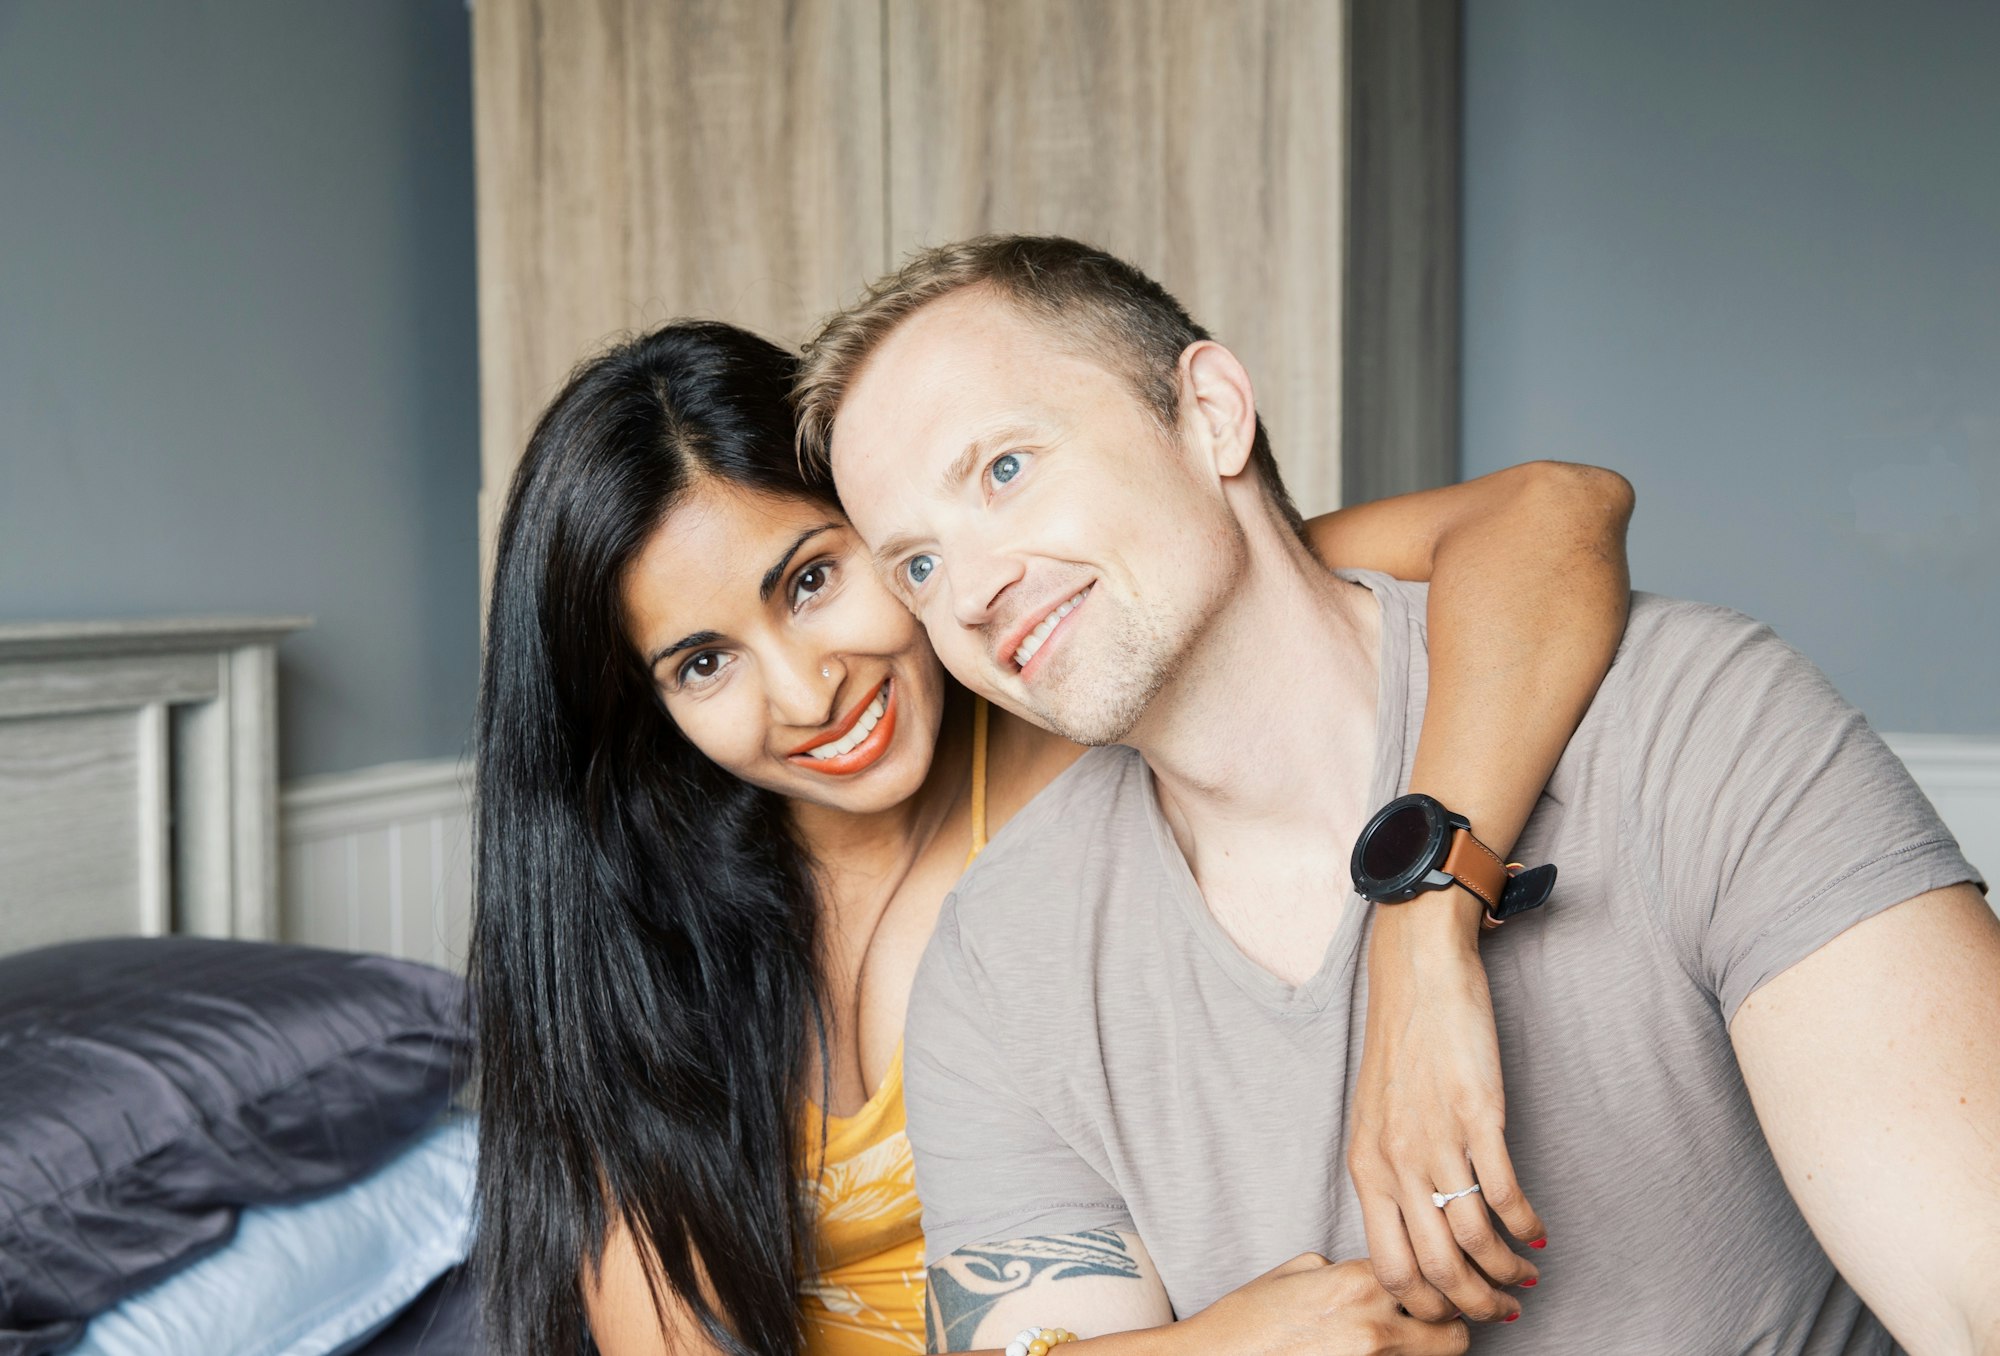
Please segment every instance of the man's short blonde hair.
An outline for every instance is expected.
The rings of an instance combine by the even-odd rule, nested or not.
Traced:
[[[988,288],[1076,352],[1108,366],[1131,383],[1136,396],[1170,437],[1178,426],[1179,357],[1190,344],[1211,338],[1169,292],[1137,268],[1100,249],[1066,238],[995,234],[932,248],[913,255],[900,270],[872,284],[858,302],[832,317],[806,347],[794,398],[801,457],[823,469],[828,466],[834,419],[851,386],[870,357],[898,326],[926,305],[968,288]],[[1284,486],[1260,416],[1256,425],[1251,459],[1267,489],[1296,531],[1302,521]]]

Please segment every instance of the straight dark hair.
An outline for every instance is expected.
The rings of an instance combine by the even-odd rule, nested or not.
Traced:
[[[479,1034],[478,1260],[492,1345],[502,1354],[565,1356],[587,1350],[583,1279],[621,1220],[645,1258],[657,1310],[665,1284],[726,1352],[771,1356],[800,1350],[799,1280],[813,1262],[810,1217],[799,1187],[802,1103],[809,1051],[825,1037],[812,867],[778,796],[745,784],[705,759],[668,718],[623,624],[620,583],[638,552],[695,480],[708,478],[835,505],[831,487],[799,467],[788,398],[796,359],[761,338],[722,324],[680,322],[624,342],[581,366],[542,416],[514,478],[501,526],[487,624],[478,721],[475,904],[469,972]]]

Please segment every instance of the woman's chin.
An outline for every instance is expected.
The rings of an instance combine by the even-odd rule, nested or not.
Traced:
[[[925,781],[930,759],[914,751],[891,748],[880,760],[864,769],[847,773],[823,773],[799,767],[787,780],[786,794],[813,804],[855,815],[880,813],[895,808],[916,795]]]

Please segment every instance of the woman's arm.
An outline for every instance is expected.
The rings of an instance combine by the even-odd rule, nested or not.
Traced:
[[[1348,508],[1310,520],[1308,528],[1314,548],[1328,566],[1371,569],[1412,581],[1428,581],[1430,693],[1410,788],[1427,792],[1470,819],[1476,836],[1503,856],[1509,852],[1602,678],[1623,632],[1630,598],[1624,536],[1634,502],[1630,484],[1613,471],[1543,460],[1527,463],[1459,484]]]
[[[1296,1257],[1178,1320],[1143,1241],[1136,1235],[1121,1230],[978,1245],[930,1262],[929,1349],[964,1356],[998,1356],[1023,1331],[1073,1324],[1085,1340],[1062,1345],[1065,1356],[1314,1356],[1337,1352],[1438,1356],[1466,1351],[1469,1338],[1464,1322],[1426,1323],[1401,1312],[1362,1259],[1334,1263],[1314,1253]],[[1103,1255],[1107,1247],[1130,1263],[1115,1276],[1050,1261],[1054,1255]],[[996,1260],[1004,1261],[1008,1282],[997,1289],[987,1280],[968,1288],[957,1281],[982,1274]]]
[[[1511,849],[1611,662],[1630,606],[1624,537],[1633,504],[1632,487],[1613,471],[1537,461],[1446,488],[1345,509],[1308,524],[1314,547],[1329,566],[1371,568],[1404,579],[1427,580],[1430,691],[1409,790],[1427,792],[1469,819],[1477,836],[1504,857]],[[1517,1239],[1542,1247],[1545,1229],[1516,1180],[1504,1141],[1504,1100],[1493,1012],[1477,945],[1481,904],[1466,891],[1446,890],[1377,911],[1370,947],[1369,1009],[1349,1160],[1364,1214],[1371,1258],[1381,1283],[1417,1316],[1434,1320],[1456,1311],[1487,1318],[1501,1301],[1485,1276],[1506,1280],[1522,1273],[1478,1207],[1441,1212],[1429,1197],[1479,1181],[1483,1198]]]

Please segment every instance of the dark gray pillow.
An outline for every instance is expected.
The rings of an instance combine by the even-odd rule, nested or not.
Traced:
[[[30,1356],[70,1344],[90,1316],[228,1241],[241,1206],[293,1200],[338,1187],[369,1173],[414,1139],[448,1103],[470,1050],[461,980],[417,963],[295,946],[185,938],[121,938],[56,946],[0,958],[0,1356]]]

